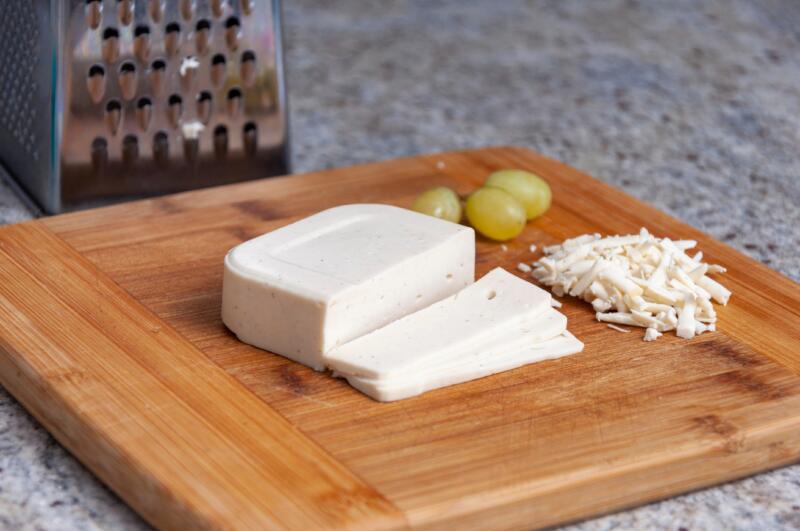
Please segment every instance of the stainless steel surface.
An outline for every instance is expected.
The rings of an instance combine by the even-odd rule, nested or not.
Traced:
[[[24,0],[12,0],[3,3],[0,18],[0,160],[12,175],[27,176],[24,189],[32,195],[41,198],[41,203],[49,203],[54,193],[55,180],[51,179],[54,155],[51,143],[54,131],[51,110],[55,107],[51,96],[54,92],[53,65],[49,59],[56,48],[56,37],[50,25],[54,15],[48,2]]]
[[[47,212],[54,213],[88,206],[286,173],[288,169],[286,101],[282,62],[280,4],[278,0],[12,0],[5,4],[0,22],[0,159],[17,181]]]

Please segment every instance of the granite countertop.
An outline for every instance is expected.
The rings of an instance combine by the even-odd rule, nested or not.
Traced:
[[[800,281],[800,5],[793,0],[568,1],[359,1],[284,0],[294,165],[297,172],[429,152],[503,144],[525,145],[584,170],[660,208],[793,278]],[[7,393],[0,391],[0,529],[139,529],[147,526],[64,450]],[[578,524],[569,529],[800,529],[800,465]],[[32,216],[7,185],[0,183],[0,222],[17,222]]]

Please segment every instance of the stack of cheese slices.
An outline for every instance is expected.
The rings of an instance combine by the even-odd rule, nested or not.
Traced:
[[[397,400],[422,393],[429,390],[478,378],[539,361],[556,358],[581,351],[584,345],[568,332],[566,317],[552,307],[549,293],[497,267],[470,286],[439,302],[332,350],[325,357],[327,365],[361,391],[381,401]]]
[[[474,231],[470,228],[395,207],[383,205],[348,205],[330,209],[237,246],[225,258],[222,315],[224,323],[244,342],[282,355],[318,370],[330,369],[361,391],[380,401],[393,401],[546,359],[551,359],[581,351],[584,345],[566,331],[567,318],[551,307],[551,294],[499,268],[474,283]]]

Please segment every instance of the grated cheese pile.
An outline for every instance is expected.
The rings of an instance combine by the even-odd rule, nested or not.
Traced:
[[[725,273],[725,267],[703,263],[701,251],[690,257],[685,253],[696,246],[696,241],[655,238],[643,227],[638,235],[612,236],[603,238],[598,234],[588,234],[566,240],[562,244],[543,248],[546,255],[533,264],[532,276],[547,286],[558,296],[569,295],[582,298],[593,305],[597,320],[615,325],[627,325],[647,328],[644,341],[654,341],[664,332],[674,330],[679,337],[688,339],[704,332],[715,331],[717,316],[710,300],[726,305],[732,292],[708,276],[709,273]]]

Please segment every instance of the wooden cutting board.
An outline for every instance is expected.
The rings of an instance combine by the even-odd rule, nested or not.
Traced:
[[[800,449],[800,286],[703,234],[575,170],[522,148],[496,148],[420,157],[222,187],[50,218],[0,229],[0,381],[65,446],[148,521],[161,528],[423,528],[523,528],[547,526],[639,504],[798,461]],[[435,184],[449,185],[464,194],[478,186],[490,171],[505,167],[529,168],[551,181],[554,207],[508,246],[478,241],[478,274],[532,259],[529,244],[548,245],[585,232],[630,233],[645,225],[658,236],[697,239],[708,261],[729,267],[722,280],[734,293],[730,305],[719,309],[719,331],[686,341],[667,334],[655,343],[643,343],[641,329],[624,335],[594,321],[590,305],[566,299],[569,327],[586,345],[584,352],[388,404],[375,403],[338,380],[238,342],[222,325],[219,314],[223,256],[234,245],[324,208],[351,202],[384,202],[408,207],[417,193]]]

